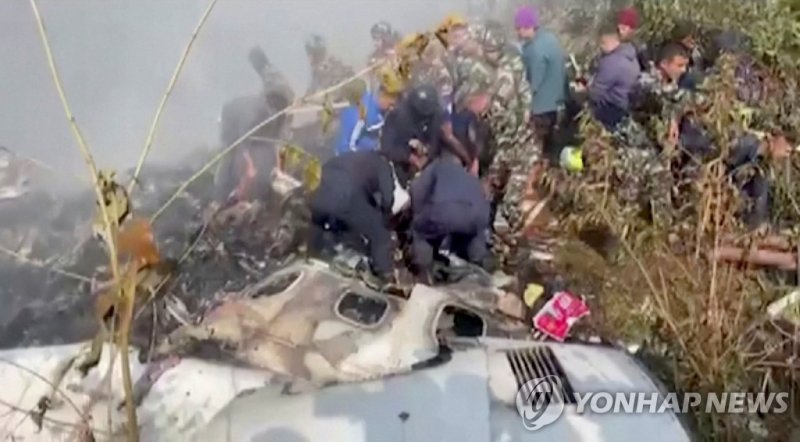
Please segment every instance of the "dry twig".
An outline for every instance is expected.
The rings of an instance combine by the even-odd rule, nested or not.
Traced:
[[[35,0],[29,0],[37,23],[38,29],[45,51],[50,72],[72,132],[78,144],[79,149],[92,176],[92,181],[98,206],[101,214],[112,273],[112,281],[119,281],[119,266],[116,239],[118,227],[118,220],[111,217],[108,209],[96,164],[73,114],[63,89],[62,83],[57,69],[43,21]],[[132,442],[138,441],[138,426],[135,409],[132,398],[132,382],[130,378],[129,366],[127,370],[123,370],[123,384],[126,396],[126,409],[128,417],[128,439]],[[124,329],[121,334],[126,336],[130,333],[130,329]],[[127,352],[127,347],[122,349],[123,353]],[[111,334],[113,338],[113,329]]]

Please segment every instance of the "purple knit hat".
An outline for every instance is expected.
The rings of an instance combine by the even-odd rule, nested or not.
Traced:
[[[515,15],[515,28],[539,28],[539,18],[538,13],[533,7],[529,6],[521,6],[517,11]]]

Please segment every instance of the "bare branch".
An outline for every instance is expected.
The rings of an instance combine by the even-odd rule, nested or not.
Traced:
[[[132,178],[127,190],[129,194],[133,191],[136,182],[146,159],[151,149],[156,131],[158,127],[163,110],[171,94],[197,36],[202,28],[218,0],[211,0],[200,20],[195,28],[185,49],[176,67],[172,77],[157,109],[153,120],[144,146],[137,164]]]

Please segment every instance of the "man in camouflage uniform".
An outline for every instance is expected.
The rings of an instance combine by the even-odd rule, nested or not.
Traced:
[[[400,34],[387,22],[381,21],[372,25],[370,32],[374,45],[374,49],[369,56],[367,63],[368,66],[384,60],[393,58],[395,55],[395,46],[400,42]]]
[[[411,84],[414,86],[420,86],[425,84],[432,85],[436,88],[442,101],[443,107],[451,102],[453,95],[453,80],[447,64],[447,51],[443,44],[437,39],[431,39],[423,51],[419,60],[414,64],[411,74]]]
[[[642,203],[649,205],[654,223],[663,226],[670,225],[673,211],[671,198],[673,179],[670,166],[672,159],[679,155],[678,144],[686,150],[690,140],[682,139],[682,135],[690,135],[690,130],[697,130],[687,116],[692,107],[699,104],[700,95],[681,88],[678,83],[689,62],[689,54],[678,44],[667,44],[659,55],[657,65],[652,69],[642,74],[634,98],[633,116],[623,121],[615,134],[621,148],[617,150],[614,172],[618,182],[618,197],[632,212],[638,212]]]
[[[310,60],[312,72],[311,82],[306,95],[310,95],[329,88],[338,84],[355,75],[354,70],[338,59],[328,54],[325,40],[320,35],[313,35],[306,44],[306,52]]]
[[[541,157],[541,147],[536,141],[529,124],[532,95],[530,86],[525,76],[525,68],[518,52],[513,52],[508,46],[502,30],[490,26],[482,29],[479,39],[485,59],[493,69],[492,85],[492,101],[487,117],[492,133],[493,141],[490,151],[484,161],[489,164],[488,175],[499,184],[506,181],[498,209],[512,228],[517,227],[522,217],[520,206],[528,189],[529,179],[532,170]]]

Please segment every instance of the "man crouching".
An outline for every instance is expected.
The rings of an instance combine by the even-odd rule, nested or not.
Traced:
[[[373,283],[380,285],[390,282],[393,277],[393,246],[389,224],[394,203],[395,180],[391,165],[380,153],[372,151],[345,152],[323,164],[319,186],[310,199],[311,219],[312,223],[309,247],[310,252],[329,256],[334,244],[344,244],[360,252],[366,251],[371,263],[371,270],[378,280]],[[325,239],[327,234],[332,234],[334,243]]]
[[[475,264],[482,265],[487,253],[487,240],[486,233],[489,227],[490,203],[484,192],[481,181],[465,169],[458,158],[446,151],[430,163],[412,183],[410,190],[413,215],[412,226],[413,241],[412,245],[414,269],[420,279],[426,283],[431,283],[431,273],[434,256],[447,238],[450,240],[450,251],[459,257]]]

